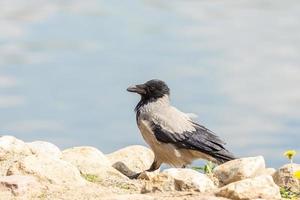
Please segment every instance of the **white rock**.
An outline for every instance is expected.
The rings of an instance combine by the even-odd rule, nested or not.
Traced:
[[[229,200],[224,198],[219,197],[215,197],[210,195],[196,194],[197,193],[191,194],[190,192],[186,193],[178,192],[176,193],[171,193],[167,194],[161,193],[160,195],[156,195],[136,194],[120,194],[108,195],[101,198],[101,200]]]
[[[67,149],[62,152],[62,159],[68,161],[69,161],[73,164],[80,167],[82,171],[86,171],[87,174],[91,168],[92,170],[99,167],[100,166],[111,166],[110,162],[109,161],[105,155],[97,149],[93,147],[85,146],[81,146],[83,147],[75,147]]]
[[[7,171],[11,164],[25,156],[30,155],[32,155],[31,151],[27,144],[24,142],[12,136],[4,136],[0,137],[0,176],[5,176],[7,173]]]
[[[177,187],[175,179],[168,175],[167,174],[159,173],[159,174],[152,177],[152,175],[149,180],[144,182],[144,184],[141,190],[142,195],[143,194],[147,193],[164,192],[172,192],[178,190],[183,190],[183,188],[179,188]]]
[[[8,170],[7,175],[31,175],[36,177],[40,180],[48,182],[54,184],[60,184],[79,185],[83,185],[87,182],[82,178],[78,169],[70,163],[56,158],[44,156],[32,155],[19,160],[12,165]]]
[[[263,157],[261,156],[256,156],[258,157],[254,157],[242,158],[230,161],[216,167],[213,172],[214,174],[218,179],[221,185],[225,185],[233,182],[245,179],[254,177],[260,175],[265,168],[265,161]]]
[[[29,192],[31,193],[35,191],[39,191],[40,189],[40,185],[35,178],[34,178],[30,176],[14,175],[12,176],[8,176],[0,177],[0,190],[1,192],[5,191],[9,191],[10,192],[15,196],[19,196]]]
[[[109,195],[105,197],[101,198],[101,200],[230,200],[220,197],[216,197],[209,195],[197,194],[195,193],[193,194],[189,192],[188,193],[176,192],[178,193],[173,193],[165,194],[161,193],[160,195],[154,195],[156,196],[144,194],[121,194]]]
[[[207,176],[196,171],[191,169],[183,169],[171,168],[164,171],[156,175],[152,176],[148,176],[149,180],[145,182],[145,184],[141,192],[144,193],[156,192],[157,191],[161,192],[184,191],[209,192],[217,188],[212,181]]]
[[[291,191],[298,192],[300,191],[300,180],[295,178],[293,175],[295,171],[296,171],[300,170],[300,164],[287,164],[283,166],[274,173],[273,178],[276,184],[282,187],[286,187],[291,189]]]
[[[243,200],[264,199],[268,199],[272,200],[281,199],[279,188],[274,182],[271,176],[267,175],[264,175],[253,178],[245,179],[237,182],[231,183],[219,189],[216,193],[217,196],[225,197],[234,200]]]
[[[48,142],[42,141],[33,141],[35,142],[27,143],[27,144],[31,150],[33,154],[48,156],[52,156],[58,158],[59,158],[63,155],[62,154],[59,148],[53,144]]]
[[[0,160],[5,160],[6,158],[15,154],[26,155],[31,155],[31,151],[27,144],[24,142],[12,136],[4,136],[0,137]]]
[[[264,170],[259,173],[259,175],[268,175],[272,176],[276,173],[276,169],[272,168],[265,168]]]
[[[121,179],[128,180],[128,178],[112,167],[109,161],[104,154],[97,149],[92,147],[75,147],[68,149],[64,150],[62,155],[62,159],[68,162],[69,162],[78,168],[82,174],[87,175],[95,175],[99,181],[107,181],[110,179]]]
[[[102,200],[157,200],[157,198],[155,197],[142,194],[118,194],[114,195],[110,195],[102,198]]]
[[[201,192],[205,192],[210,191],[216,188],[216,187],[211,179],[206,175],[198,172],[192,169],[180,168],[172,168],[170,169],[165,170],[161,173],[166,174],[175,179],[175,181],[179,184],[178,187],[183,188],[193,189],[193,190]]]
[[[128,176],[145,171],[145,170],[149,169],[154,159],[154,155],[152,151],[150,149],[143,146],[137,145],[133,145],[135,146],[129,146],[112,153],[107,155],[107,156],[111,163],[113,167],[120,171],[122,173]]]
[[[204,197],[196,198],[193,200],[229,200],[229,199],[221,197],[209,196],[205,195]],[[262,200],[261,198],[260,200]]]

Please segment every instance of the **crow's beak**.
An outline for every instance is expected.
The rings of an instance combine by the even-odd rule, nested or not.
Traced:
[[[146,90],[144,89],[144,85],[142,84],[140,85],[136,85],[128,87],[127,90],[128,92],[132,92],[140,94],[146,94]]]

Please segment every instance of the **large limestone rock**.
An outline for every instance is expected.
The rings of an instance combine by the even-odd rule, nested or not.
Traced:
[[[27,143],[28,146],[33,154],[44,156],[49,156],[59,158],[63,155],[62,154],[59,148],[53,144],[48,142],[42,141],[35,141],[33,142]]]
[[[122,173],[127,176],[131,176],[137,173],[139,173],[149,169],[154,159],[154,155],[153,153],[150,149],[143,146],[137,145],[133,145],[135,146],[129,146],[112,153],[107,155],[107,156],[110,161],[112,165],[112,166]]]
[[[266,168],[260,172],[259,175],[268,175],[272,176],[276,173],[276,169],[272,168]]]
[[[192,198],[192,199],[197,200],[229,200],[229,199],[221,197],[217,197],[208,195],[203,196],[201,198],[201,196],[197,198],[196,196],[196,198]]]
[[[7,175],[31,175],[37,177],[40,181],[44,181],[53,184],[58,184],[79,185],[83,185],[87,182],[81,177],[79,170],[74,166],[68,162],[58,159],[52,157],[40,156],[36,155],[32,155],[21,159],[15,162],[7,171]]]
[[[0,189],[1,193],[5,193],[6,192],[11,193],[15,196],[20,196],[25,194],[26,193],[38,192],[41,189],[39,184],[36,179],[30,176],[14,175],[12,176],[8,176],[0,177]]]
[[[62,152],[62,159],[72,163],[74,165],[79,167],[79,169],[85,173],[90,173],[92,174],[95,169],[101,166],[106,167],[111,165],[109,161],[105,155],[97,149],[93,147],[84,146],[82,147],[75,147],[67,149]]]
[[[0,138],[0,161],[5,160],[9,157],[16,155],[20,156],[23,155],[30,155],[32,154],[30,149],[26,143],[12,136],[3,136],[1,137]]]
[[[104,197],[103,196],[103,200],[156,200],[156,198],[152,196],[148,195],[150,196],[143,194],[124,194],[126,195],[122,194],[117,194],[119,195],[111,195]]]
[[[230,161],[216,167],[213,172],[214,174],[218,179],[221,185],[225,185],[233,182],[245,179],[254,177],[260,175],[265,169],[265,161],[263,157],[261,156],[256,156],[258,157],[254,157],[242,158]]]
[[[194,193],[186,192],[188,193],[180,192],[177,192],[173,193],[159,193],[158,195],[136,194],[116,195],[109,195],[105,197],[102,198],[102,200],[228,200],[227,198],[217,197],[209,195],[205,195],[198,193]]]
[[[17,160],[29,155],[33,155],[30,149],[26,143],[12,136],[3,136],[1,137],[0,138],[0,176],[5,176],[9,167]]]
[[[300,190],[300,180],[297,179],[293,176],[294,172],[300,170],[300,164],[287,164],[283,166],[274,173],[273,178],[276,184],[282,187],[284,187],[288,188],[292,191],[295,192],[299,192]]]
[[[113,184],[122,184],[119,182],[123,182],[128,180],[128,178],[111,166],[109,161],[104,154],[97,149],[92,147],[88,147],[76,147],[64,150],[62,155],[62,159],[72,164],[78,168],[83,176],[88,180],[92,182],[102,183],[105,184],[109,184],[110,181],[113,186]]]
[[[277,199],[279,195],[278,187],[275,185],[270,176],[257,176],[261,174],[272,174],[274,170],[265,169],[264,164],[264,160],[260,158],[245,158],[230,164],[230,162],[218,167],[215,172],[220,180],[224,179],[227,182],[242,180],[225,186],[217,191],[218,197],[211,196],[217,189],[213,182],[205,175],[190,169],[167,169],[160,173],[159,170],[151,173],[147,172],[142,173],[138,180],[132,180],[123,175],[131,175],[144,171],[150,167],[153,161],[154,156],[151,150],[142,146],[130,146],[110,154],[106,156],[94,147],[78,147],[67,149],[62,152],[54,145],[48,142],[38,141],[26,143],[11,136],[4,136],[0,138],[0,199],[61,199],[62,197],[66,199],[140,199],[147,199],[178,200],[182,199],[191,200],[222,200],[226,197],[232,199]],[[228,168],[231,172],[226,172]]]
[[[171,168],[164,171],[156,175],[151,174],[147,176],[148,181],[145,184],[142,190],[143,193],[155,192],[158,191],[162,192],[175,191],[187,191],[208,192],[214,190],[216,187],[212,181],[207,176],[196,171],[191,169],[185,169]]]
[[[251,178],[235,182],[225,186],[219,189],[216,193],[217,196],[225,197],[234,200],[243,200],[264,199],[271,200],[281,199],[279,188],[274,182],[271,176],[267,175],[263,175],[253,178]]]
[[[147,193],[164,192],[172,192],[178,190],[182,189],[180,188],[178,188],[176,183],[175,179],[170,176],[166,175],[168,174],[159,173],[159,174],[153,176],[149,176],[149,180],[144,182],[144,184],[141,190],[142,195],[143,194]]]
[[[165,170],[162,173],[174,178],[177,183],[177,187],[184,188],[201,192],[205,192],[210,191],[216,188],[216,187],[211,179],[206,175],[198,172],[192,169],[173,168]]]

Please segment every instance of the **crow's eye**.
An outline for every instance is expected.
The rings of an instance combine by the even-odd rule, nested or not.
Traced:
[[[150,87],[149,85],[148,90],[151,91],[155,90],[155,87],[151,86]]]
[[[152,89],[149,85],[146,89],[146,92],[149,93],[153,90]]]

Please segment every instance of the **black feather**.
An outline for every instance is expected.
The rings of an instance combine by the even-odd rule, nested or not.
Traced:
[[[217,136],[211,131],[203,126],[193,122],[191,122],[196,130],[191,132],[187,131],[182,133],[176,133],[170,132],[164,129],[159,125],[152,122],[152,126],[151,126],[155,136],[158,141],[166,143],[170,143],[174,145],[178,148],[182,148],[194,150],[202,152],[211,156],[216,159],[219,163],[223,163],[236,158],[224,147],[225,143]]]

